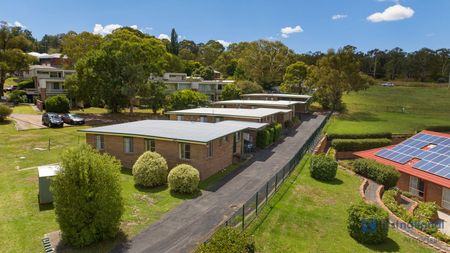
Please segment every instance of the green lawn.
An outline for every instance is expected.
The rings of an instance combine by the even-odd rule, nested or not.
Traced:
[[[337,174],[337,179],[331,183],[325,183],[314,180],[309,175],[308,163],[303,168],[299,166],[278,192],[256,221],[251,225],[249,231],[255,235],[256,244],[258,252],[366,252],[434,252],[434,251],[403,235],[391,229],[388,241],[383,244],[375,246],[368,246],[358,243],[348,235],[346,228],[347,209],[351,204],[361,201],[359,193],[360,179],[340,169]]]
[[[411,133],[422,130],[425,127],[431,125],[450,125],[450,89],[443,87],[404,87],[406,86],[390,87],[374,86],[364,91],[352,92],[344,96],[344,101],[347,107],[347,112],[332,118],[329,123],[327,131],[335,133],[353,133],[380,132],[384,131],[396,133]]]
[[[37,169],[28,167],[58,162],[60,153],[66,148],[75,145],[79,142],[84,142],[84,135],[76,131],[84,127],[74,127],[58,129],[45,129],[22,131],[16,131],[11,121],[0,124],[0,182],[1,199],[0,204],[0,243],[2,252],[42,252],[43,248],[41,240],[46,233],[59,229],[55,217],[53,209],[40,210],[37,200],[38,186]],[[121,228],[125,237],[134,235],[153,222],[160,218],[163,214],[181,203],[186,196],[172,195],[166,187],[151,190],[135,188],[133,179],[129,172],[123,170],[122,177],[123,196],[125,201],[125,211]],[[81,251],[105,252],[114,245],[114,241],[107,241]],[[34,148],[48,149],[49,137],[51,142],[51,150],[35,150]]]
[[[13,107],[13,113],[22,114],[34,114],[39,115],[43,113],[34,110],[31,105],[18,105]]]

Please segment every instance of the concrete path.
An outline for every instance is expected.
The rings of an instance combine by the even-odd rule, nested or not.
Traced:
[[[273,148],[261,151],[255,154],[253,160],[248,163],[248,167],[235,176],[214,192],[203,192],[202,196],[185,202],[162,217],[159,221],[153,224],[130,241],[116,247],[112,252],[156,252],[160,253],[169,252],[190,252],[200,243],[206,240],[214,231],[216,227],[226,220],[241,206],[250,198],[279,170],[295,155],[298,150],[315,131],[325,119],[325,115],[316,115],[304,120],[300,126]]]

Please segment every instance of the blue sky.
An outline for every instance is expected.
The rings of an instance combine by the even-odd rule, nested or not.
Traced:
[[[36,37],[40,38],[45,34],[55,34],[73,30],[77,32],[86,31],[93,32],[97,23],[97,32],[107,33],[113,26],[107,25],[116,24],[126,26],[136,25],[140,29],[152,35],[169,34],[173,26],[181,37],[199,42],[205,42],[211,39],[229,42],[250,41],[260,39],[271,39],[280,40],[297,52],[325,50],[351,44],[364,51],[375,48],[388,49],[399,46],[409,52],[424,47],[435,48],[450,47],[450,0],[444,0],[314,0],[285,1],[281,0],[229,0],[223,1],[213,0],[125,1],[104,0],[50,1],[1,0],[0,19],[13,24],[17,22],[31,30]]]

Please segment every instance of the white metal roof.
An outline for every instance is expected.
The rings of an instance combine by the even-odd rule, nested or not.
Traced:
[[[232,116],[246,118],[260,118],[272,115],[278,113],[285,113],[293,111],[289,109],[258,108],[254,109],[232,108],[196,108],[194,109],[190,109],[166,112],[166,114],[187,115],[197,115],[220,116]]]
[[[310,95],[292,94],[274,93],[252,93],[250,94],[243,94],[242,97],[258,97],[262,96],[271,97],[290,98],[306,99],[310,99],[311,97]]]
[[[258,123],[242,121],[224,121],[216,123],[195,122],[187,121],[161,120],[144,120],[140,121],[119,124],[80,130],[82,132],[98,134],[126,135],[162,139],[167,139],[177,141],[197,142],[206,143],[210,141],[241,130],[250,129],[258,129],[266,126],[266,123]]]
[[[38,172],[39,178],[44,177],[50,177],[55,176],[60,169],[61,168],[60,165],[59,165],[53,164],[55,165],[50,165],[38,166]]]
[[[224,100],[226,101],[221,101],[215,102],[212,104],[221,105],[239,104],[246,105],[254,105],[267,106],[286,107],[292,105],[299,104],[303,104],[306,102],[302,101],[295,101],[275,100]]]

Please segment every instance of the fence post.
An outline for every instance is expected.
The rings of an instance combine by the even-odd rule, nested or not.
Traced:
[[[255,212],[257,216],[258,214],[258,198],[259,192],[260,191],[256,192],[256,205]]]
[[[243,204],[242,209],[242,230],[246,229],[245,228],[245,204]]]

